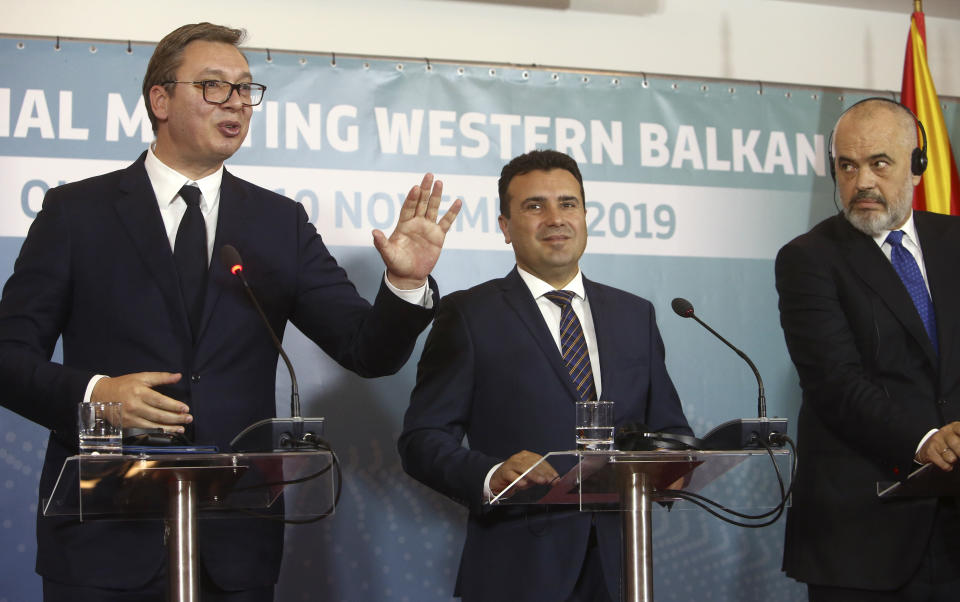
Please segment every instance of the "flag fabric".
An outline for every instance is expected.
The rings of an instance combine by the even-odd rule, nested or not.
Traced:
[[[915,189],[914,208],[946,214],[960,215],[960,180],[936,90],[927,64],[926,40],[924,14],[920,9],[912,13],[910,31],[907,41],[900,101],[913,111],[924,127],[927,139],[928,165],[921,182]]]

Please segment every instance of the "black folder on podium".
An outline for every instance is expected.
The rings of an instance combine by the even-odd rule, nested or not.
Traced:
[[[889,499],[911,497],[960,497],[960,473],[956,470],[945,472],[933,464],[924,464],[915,470],[903,481],[877,483],[877,495],[882,499]]]

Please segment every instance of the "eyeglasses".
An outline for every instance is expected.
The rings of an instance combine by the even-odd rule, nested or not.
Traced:
[[[247,82],[239,83],[234,83],[218,80],[182,81],[171,81],[161,82],[161,85],[176,84],[188,84],[200,87],[205,101],[214,104],[222,104],[228,101],[235,90],[238,94],[243,106],[256,106],[262,101],[266,86],[260,84]]]

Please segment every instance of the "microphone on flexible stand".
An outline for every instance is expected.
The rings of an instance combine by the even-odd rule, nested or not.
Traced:
[[[228,271],[236,276],[242,284],[245,292],[265,325],[274,345],[285,363],[291,379],[291,418],[270,418],[259,421],[249,426],[239,433],[230,443],[234,451],[249,452],[311,450],[320,447],[325,418],[321,417],[301,417],[298,385],[294,369],[278,338],[243,273],[243,263],[239,253],[232,245],[226,244],[221,249],[221,261]]]
[[[771,446],[782,446],[783,442],[780,436],[786,433],[787,425],[787,418],[767,418],[764,387],[761,376],[755,365],[745,353],[733,345],[708,325],[695,315],[693,306],[688,300],[681,298],[674,298],[671,304],[673,310],[681,317],[694,319],[696,321],[745,360],[756,377],[758,385],[758,417],[729,420],[711,430],[703,439],[706,449],[738,449],[759,447],[761,439]]]

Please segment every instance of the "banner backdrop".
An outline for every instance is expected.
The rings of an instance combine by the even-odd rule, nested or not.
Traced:
[[[545,69],[249,51],[254,80],[268,86],[264,102],[256,108],[248,138],[227,166],[233,173],[298,200],[364,296],[372,300],[382,277],[382,263],[372,245],[371,229],[391,230],[404,194],[429,169],[444,180],[448,203],[459,196],[466,203],[449,235],[435,275],[444,294],[508,273],[514,258],[498,229],[497,175],[509,158],[533,148],[557,148],[579,160],[585,180],[590,240],[581,267],[586,276],[649,298],[658,310],[670,370],[693,428],[699,435],[725,420],[756,413],[756,381],[744,362],[695,324],[671,313],[669,300],[681,295],[694,303],[698,315],[752,356],[765,380],[769,414],[795,419],[801,397],[778,322],[772,263],[778,248],[836,210],[825,158],[828,134],[841,109],[868,94],[731,82],[559,71]],[[298,371],[304,415],[326,416],[328,436],[344,465],[344,491],[336,515],[315,525],[289,528],[277,600],[397,601],[422,602],[451,598],[463,535],[464,509],[408,478],[401,470],[394,446],[415,374],[415,359],[396,376],[368,381],[345,372],[291,327],[284,342]],[[124,167],[145,149],[153,137],[139,91],[152,45],[0,38],[0,278],[6,280],[27,230],[49,187]],[[801,600],[806,590],[780,574],[783,521],[761,530],[739,529],[694,510],[655,514],[655,582],[658,600]],[[37,485],[47,431],[0,409],[0,513],[2,524],[0,602],[39,600],[40,580],[33,572]],[[278,413],[288,415],[289,377],[278,371]],[[945,119],[953,132],[957,102],[945,100]]]

